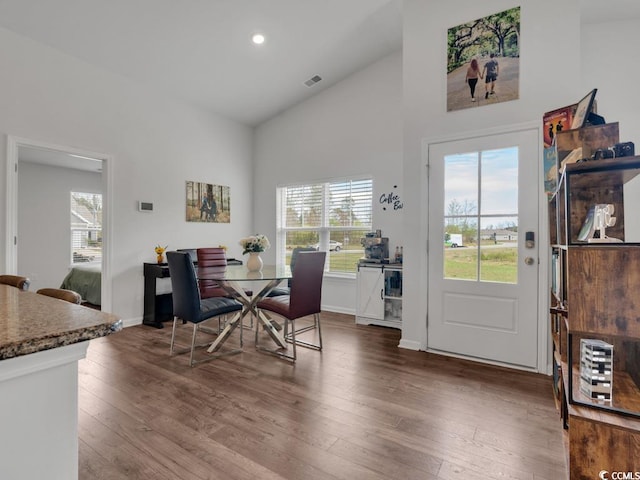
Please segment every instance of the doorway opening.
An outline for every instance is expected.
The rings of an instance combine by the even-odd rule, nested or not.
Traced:
[[[110,156],[103,154],[14,137],[8,137],[7,174],[7,204],[6,271],[28,276],[31,280],[31,290],[45,287],[79,289],[68,284],[67,278],[78,264],[74,255],[74,239],[78,236],[79,218],[85,216],[85,231],[92,230],[91,235],[85,235],[87,246],[100,255],[93,255],[91,279],[92,285],[85,285],[86,291],[78,291],[88,303],[105,311],[111,311],[111,301],[109,249],[111,232],[110,226]],[[76,209],[74,214],[72,192],[78,191],[100,197],[99,212],[89,213],[89,208]],[[80,254],[88,258],[86,247]],[[96,226],[99,217],[99,232]]]

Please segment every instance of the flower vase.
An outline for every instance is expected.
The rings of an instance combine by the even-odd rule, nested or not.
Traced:
[[[263,262],[260,256],[259,252],[249,252],[249,257],[247,261],[247,267],[250,272],[257,272],[261,271],[263,266]]]
[[[157,263],[159,264],[163,263],[164,259],[164,258],[163,254],[158,254],[157,257]]]

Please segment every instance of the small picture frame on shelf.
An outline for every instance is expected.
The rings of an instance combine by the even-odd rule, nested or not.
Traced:
[[[555,136],[562,131],[570,129],[572,124],[574,111],[576,110],[577,104],[573,104],[545,113],[543,116],[543,145],[545,149],[555,144]]]
[[[605,232],[607,227],[613,227],[616,223],[616,217],[613,216],[614,208],[614,204],[597,204],[590,207],[582,227],[578,235],[578,240],[590,243],[621,243],[620,239],[607,236]],[[599,235],[596,237],[596,233]]]
[[[597,88],[594,88],[584,97],[577,103],[576,109],[572,119],[571,125],[571,129],[575,129],[584,127],[586,125],[593,106],[594,100],[597,92]]]

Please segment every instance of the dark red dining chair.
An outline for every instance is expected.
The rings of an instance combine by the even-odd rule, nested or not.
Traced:
[[[256,348],[295,362],[297,357],[296,350],[297,345],[322,351],[322,340],[320,320],[322,284],[326,256],[326,252],[319,252],[300,252],[292,272],[292,281],[289,295],[283,295],[266,298],[258,303],[258,308],[263,312],[269,312],[282,317],[285,321],[284,332],[285,340],[292,344],[292,356],[281,350],[269,350],[260,346],[258,340],[259,329],[256,329]],[[317,330],[318,343],[313,343],[302,340],[295,335],[311,330]],[[297,329],[294,321],[308,316],[313,316],[313,324]]]
[[[9,285],[20,289],[21,290],[28,290],[30,285],[30,281],[28,277],[13,275],[8,275],[0,275],[0,284]]]
[[[196,251],[198,267],[223,267],[227,265],[226,249],[220,247],[208,247],[204,248],[198,248]],[[230,297],[230,293],[220,286],[219,282],[211,279],[199,279],[199,285],[200,293],[202,299],[224,296]],[[244,328],[252,329],[254,324],[253,316],[250,316],[250,325],[243,325]],[[253,296],[253,291],[249,289],[244,289],[245,294],[248,298]]]
[[[304,252],[316,251],[316,249],[312,247],[297,247],[293,249],[290,260],[290,267],[292,272],[294,270],[297,257],[299,253]],[[275,296],[286,295],[290,295],[290,290],[292,279],[289,279],[286,286],[277,287],[271,290],[268,294],[269,297]]]
[[[196,251],[198,267],[226,267],[227,264],[226,253],[224,249],[220,247],[211,247],[209,248],[198,248]],[[202,299],[228,296],[228,293],[221,287],[217,281],[209,279],[201,279],[199,282],[200,295]]]

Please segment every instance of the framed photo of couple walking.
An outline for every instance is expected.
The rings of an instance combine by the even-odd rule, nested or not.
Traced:
[[[200,182],[186,181],[186,222],[211,223],[230,223],[230,187]]]
[[[447,112],[519,99],[520,31],[520,6],[500,12],[447,29]]]

